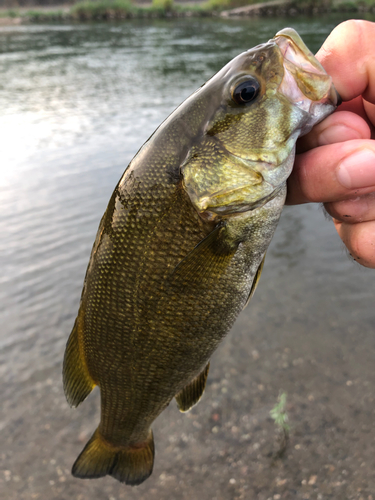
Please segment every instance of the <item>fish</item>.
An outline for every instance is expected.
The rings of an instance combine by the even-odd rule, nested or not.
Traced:
[[[255,292],[263,267],[266,251],[276,228],[285,200],[287,179],[293,168],[296,140],[336,109],[340,101],[331,79],[294,29],[285,28],[268,41],[238,55],[180,105],[157,129],[132,160],[115,188],[100,224],[92,250],[84,282],[77,318],[67,343],[63,364],[63,381],[66,398],[72,407],[78,406],[97,385],[100,389],[101,411],[100,423],[73,465],[72,474],[78,478],[98,478],[108,475],[131,486],[139,485],[152,474],[155,450],[151,425],[175,397],[180,412],[187,412],[201,399],[207,380],[211,356]]]

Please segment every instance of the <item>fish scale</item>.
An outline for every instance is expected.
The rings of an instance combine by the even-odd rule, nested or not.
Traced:
[[[130,485],[140,484],[152,473],[155,450],[151,424],[175,396],[180,411],[187,411],[201,399],[207,379],[210,357],[254,292],[260,277],[266,251],[276,228],[286,196],[286,180],[292,169],[296,139],[335,109],[337,98],[330,79],[293,29],[286,29],[268,42],[238,56],[184,102],[156,131],[135,156],[117,185],[100,224],[88,266],[77,319],[68,341],[64,362],[64,390],[71,406],[79,405],[96,385],[100,387],[101,415],[99,426],[73,465],[73,474],[84,479],[109,475]],[[287,56],[290,52],[301,67],[294,70]],[[290,75],[297,75],[299,80],[290,90]],[[309,95],[301,100],[301,89],[307,88]],[[289,75],[288,85],[283,83],[285,74]]]

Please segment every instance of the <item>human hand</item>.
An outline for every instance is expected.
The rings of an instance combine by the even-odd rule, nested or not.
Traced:
[[[344,102],[335,113],[318,125],[307,135],[298,141],[295,166],[288,182],[287,204],[298,204],[310,202],[323,202],[327,211],[332,217],[337,231],[355,261],[369,268],[375,268],[375,23],[351,20],[343,23],[336,27],[324,43],[316,56],[333,79],[334,85]]]

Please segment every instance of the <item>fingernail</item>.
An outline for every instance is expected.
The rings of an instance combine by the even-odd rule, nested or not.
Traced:
[[[343,124],[339,124],[332,126],[325,129],[319,134],[318,141],[319,146],[341,142],[349,140],[360,139],[362,138],[362,135],[355,129],[349,127]]]
[[[341,185],[348,189],[352,189],[375,186],[375,152],[369,149],[362,149],[343,159],[339,165],[336,172],[337,178]]]

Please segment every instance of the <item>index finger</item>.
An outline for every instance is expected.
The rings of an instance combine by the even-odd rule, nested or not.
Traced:
[[[287,204],[298,204],[310,202],[332,202],[344,200],[374,192],[375,186],[375,142],[370,140],[350,140],[345,142],[327,145],[314,148],[307,152],[296,156],[295,164],[291,175],[288,180]]]
[[[344,101],[349,101],[360,95],[367,101],[375,104],[375,23],[361,20],[351,20],[342,23],[334,29],[318,52],[316,56],[322,64],[327,72],[332,78],[336,89]]]

